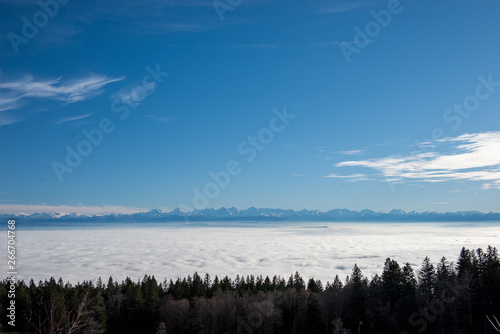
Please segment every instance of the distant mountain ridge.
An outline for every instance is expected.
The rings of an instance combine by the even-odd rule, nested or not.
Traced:
[[[452,212],[441,213],[435,212],[420,212],[412,211],[408,212],[398,209],[394,209],[387,213],[374,211],[366,209],[359,211],[354,211],[346,209],[333,209],[328,211],[310,210],[305,209],[298,211],[290,209],[250,208],[242,210],[233,207],[229,208],[223,207],[218,209],[209,208],[200,210],[196,209],[189,212],[182,211],[178,208],[171,211],[164,211],[157,209],[146,212],[130,214],[89,215],[70,213],[71,214],[61,213],[9,214],[0,214],[0,218],[4,220],[14,218],[20,221],[37,222],[55,222],[59,221],[70,222],[128,222],[193,221],[313,221],[336,222],[451,222],[476,221],[500,221],[500,213],[484,213],[476,211]]]

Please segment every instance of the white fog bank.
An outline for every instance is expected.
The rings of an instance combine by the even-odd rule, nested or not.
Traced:
[[[18,278],[26,280],[33,278],[37,282],[52,277],[62,277],[65,282],[75,283],[101,276],[105,283],[110,275],[115,279],[121,280],[128,276],[136,280],[147,274],[154,275],[159,280],[184,277],[196,271],[203,276],[207,272],[212,276],[261,275],[280,275],[287,278],[297,270],[305,279],[312,277],[331,282],[337,273],[343,282],[356,262],[366,276],[381,274],[384,262],[387,257],[397,260],[402,265],[408,261],[416,271],[426,255],[435,263],[443,256],[455,262],[463,245],[468,249],[485,248],[489,245],[500,247],[500,223],[459,224],[455,223],[416,223],[394,224],[370,223],[317,223],[308,222],[269,227],[197,227],[183,228],[158,225],[141,228],[116,228],[93,230],[29,230],[17,232],[17,264]],[[6,251],[7,235],[3,231],[0,243],[0,247]],[[3,250],[0,257],[2,268],[6,268],[7,254]]]

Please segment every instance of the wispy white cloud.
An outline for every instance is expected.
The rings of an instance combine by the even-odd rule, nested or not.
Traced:
[[[145,208],[123,206],[114,206],[110,205],[98,206],[89,206],[81,205],[77,206],[59,205],[48,205],[44,203],[36,205],[24,204],[0,204],[0,212],[7,214],[23,213],[28,214],[47,212],[45,213],[72,213],[93,215],[119,213],[126,214],[149,211],[151,209]]]
[[[113,98],[118,100],[125,104],[127,104],[130,106],[135,107],[141,104],[144,99],[150,94],[154,93],[157,83],[151,82],[143,83],[132,86],[130,85],[126,87],[122,87],[117,93],[113,95]]]
[[[357,174],[347,175],[343,175],[329,174],[331,175],[324,176],[322,177],[329,178],[353,178],[366,177],[366,175],[364,174]]]
[[[31,75],[16,81],[0,82],[0,110],[11,109],[18,108],[23,100],[29,98],[35,98],[56,100],[66,103],[74,103],[92,98],[102,93],[102,88],[108,84],[123,80],[125,77],[111,78],[99,75],[93,75],[85,77],[63,82],[61,78],[43,81],[34,79]]]
[[[346,155],[360,155],[365,152],[364,151],[364,150],[346,150],[348,151],[343,151],[335,152],[333,153],[338,153]]]
[[[0,110],[0,126],[6,125],[10,124],[15,123],[21,120],[21,119],[15,116],[11,115],[7,113],[2,110]]]
[[[10,110],[12,109],[16,109],[20,104],[18,101],[21,97],[16,94],[15,94],[9,93],[11,94],[6,94],[0,95],[0,111]]]
[[[425,141],[427,142],[423,142],[416,144],[412,144],[408,146],[410,147],[427,148],[434,148],[436,147],[436,143],[432,141]]]
[[[78,120],[86,118],[92,115],[92,113],[90,113],[86,114],[77,116],[64,118],[58,121],[56,124],[59,124],[76,120]]]
[[[396,182],[405,180],[421,182],[466,181],[480,181],[487,182],[490,186],[500,189],[500,142],[500,132],[486,132],[482,133],[463,134],[457,137],[443,139],[436,142],[442,150],[451,149],[451,153],[442,153],[438,152],[420,153],[408,156],[390,156],[376,159],[340,162],[335,167],[362,167],[375,169],[387,180]]]
[[[358,181],[369,180],[369,178],[368,176],[364,174],[360,174],[344,175],[331,174],[329,175],[323,176],[323,178],[332,178],[347,179],[345,180],[350,182],[354,181]]]

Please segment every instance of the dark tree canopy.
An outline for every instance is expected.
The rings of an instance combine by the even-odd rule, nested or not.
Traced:
[[[9,328],[6,315],[9,300],[7,294],[11,283],[5,279],[0,285],[0,311],[2,330],[45,334],[72,333],[78,334],[103,333],[115,334],[142,333],[146,334],[185,333],[372,333],[392,334],[413,333],[495,333],[494,329],[486,317],[500,316],[500,262],[496,248],[489,246],[485,249],[474,250],[462,249],[455,265],[443,257],[434,265],[427,256],[416,273],[408,262],[402,266],[394,259],[386,259],[382,273],[369,278],[364,276],[360,267],[356,263],[343,285],[338,276],[325,284],[311,277],[304,279],[297,271],[289,277],[238,276],[234,278],[195,274],[182,278],[160,282],[153,276],[146,275],[140,280],[135,281],[129,278],[119,282],[110,277],[105,284],[100,277],[93,282],[85,282],[74,285],[53,278],[36,284],[31,280],[27,285],[22,281],[16,282],[16,328]]]

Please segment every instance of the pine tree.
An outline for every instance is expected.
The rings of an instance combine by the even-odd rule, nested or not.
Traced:
[[[294,288],[295,288],[299,291],[304,290],[305,288],[305,283],[303,279],[298,272],[297,270],[293,277],[293,284]]]
[[[211,286],[212,284],[210,275],[207,273],[206,272],[204,279],[203,284],[206,296],[211,297]]]
[[[269,276],[266,276],[262,285],[262,290],[265,292],[272,291],[273,289],[273,284],[272,284],[270,279]]]
[[[464,247],[461,250],[459,257],[457,261],[457,275],[459,279],[461,279],[465,276],[470,277],[471,275],[474,276],[475,272],[474,263],[476,263],[476,259],[475,254],[472,250],[472,252]]]
[[[430,261],[430,257],[426,257],[423,261],[422,266],[418,273],[418,284],[421,295],[425,304],[428,305],[432,300],[434,296],[436,280],[436,272],[434,267]]]
[[[475,304],[477,276],[478,269],[476,266],[477,260],[474,252],[464,248],[463,246],[457,261],[457,283],[460,296],[458,308],[460,312],[468,315],[462,319],[465,320],[465,325],[467,329],[472,330],[474,326],[473,304]]]
[[[307,284],[307,290],[314,293],[318,293],[322,291],[322,288],[321,281],[318,280],[314,280],[314,278],[310,278]]]
[[[353,268],[352,273],[347,282],[345,289],[347,304],[342,317],[348,328],[352,330],[357,330],[360,322],[366,321],[367,299],[367,283],[359,267],[355,264]]]
[[[318,302],[315,296],[315,294],[311,293],[307,300],[306,321],[305,325],[308,333],[324,333],[325,327],[323,323],[320,315],[319,306]]]

